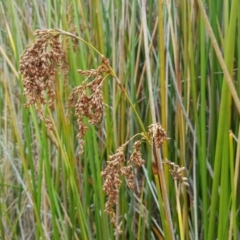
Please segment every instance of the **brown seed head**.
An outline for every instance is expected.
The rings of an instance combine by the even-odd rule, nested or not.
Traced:
[[[110,160],[106,169],[101,174],[105,179],[104,186],[103,184],[103,189],[107,195],[108,199],[105,206],[106,207],[106,211],[111,218],[111,221],[119,232],[120,229],[117,224],[117,221],[115,213],[114,208],[118,203],[119,194],[119,190],[122,182],[119,177],[125,177],[127,185],[130,189],[134,190],[135,186],[134,180],[135,176],[134,171],[134,166],[138,167],[138,168],[144,164],[144,161],[141,156],[140,147],[143,140],[135,141],[133,148],[133,152],[130,157],[129,161],[124,166],[125,160],[123,150],[125,146],[126,146],[128,142],[123,145],[117,149],[116,153],[110,156]]]
[[[35,33],[36,39],[28,46],[20,57],[20,72],[23,76],[22,81],[24,90],[24,94],[27,98],[27,102],[24,106],[28,107],[31,105],[35,105],[39,115],[47,124],[47,120],[43,117],[42,110],[42,105],[48,104],[50,108],[54,105],[55,95],[54,84],[56,74],[59,68],[64,75],[68,72],[68,65],[67,65],[65,53],[62,48],[59,39],[59,34],[54,34],[52,30],[37,30]]]
[[[110,217],[111,217],[111,221],[118,230],[119,230],[115,213],[114,209],[113,209],[118,203],[119,192],[121,184],[120,176],[121,174],[121,166],[125,159],[122,147],[119,147],[116,152],[116,153],[110,156],[110,161],[107,161],[108,165],[105,170],[101,173],[101,176],[105,178],[105,181],[103,185],[103,189],[108,197],[108,199],[105,205],[105,210]]]
[[[162,144],[164,141],[169,139],[165,131],[162,126],[158,123],[154,123],[156,124],[151,124],[148,128],[148,133],[153,142],[155,143],[156,147],[160,148]]]
[[[187,178],[183,176],[183,172],[185,169],[185,167],[181,167],[178,165],[168,160],[167,159],[164,163],[168,164],[170,167],[170,169],[169,170],[174,180],[179,181],[184,185],[189,187],[188,180]]]
[[[140,139],[138,142],[137,140],[134,144],[133,148],[133,152],[130,157],[130,162],[134,163],[137,167],[141,167],[144,163],[145,162],[142,158],[141,151],[141,145],[142,141]]]
[[[104,73],[108,73],[108,70],[103,63],[96,69],[84,70],[77,70],[80,74],[88,78],[79,86],[74,89],[71,94],[68,102],[68,106],[75,108],[75,116],[77,117],[77,121],[79,130],[77,137],[81,139],[82,143],[84,143],[83,139],[85,135],[87,128],[84,122],[84,117],[88,119],[89,124],[94,125],[100,122],[103,115],[103,97],[101,89],[104,79]],[[79,153],[82,154],[83,146]],[[95,78],[91,81],[90,80],[91,78]]]

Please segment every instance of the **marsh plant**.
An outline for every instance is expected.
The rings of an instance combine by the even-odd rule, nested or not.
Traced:
[[[78,70],[79,74],[86,78],[80,85],[73,88],[66,104],[67,112],[73,111],[74,113],[78,128],[76,137],[79,139],[79,156],[83,156],[84,150],[84,139],[90,125],[99,125],[104,114],[105,105],[103,99],[102,87],[104,82],[111,77],[117,84],[122,92],[126,97],[134,111],[140,124],[143,125],[132,103],[120,81],[111,67],[107,58],[101,54],[89,43],[74,34],[58,29],[49,29],[45,30],[36,30],[34,41],[29,44],[21,56],[20,63],[20,72],[22,76],[23,93],[27,99],[25,107],[34,106],[39,118],[43,120],[48,130],[54,132],[52,120],[44,114],[44,107],[54,108],[54,103],[56,99],[55,86],[55,74],[61,74],[64,81],[67,81],[69,67],[67,61],[67,57],[62,46],[63,37],[71,38],[76,45],[76,40],[82,41],[95,51],[100,57],[101,61],[99,65],[96,69],[82,70]],[[118,205],[120,188],[124,178],[129,189],[135,191],[136,172],[146,163],[141,154],[141,148],[145,144],[149,150],[154,148],[160,149],[164,141],[170,140],[160,123],[154,123],[149,126],[147,132],[144,128],[142,133],[137,133],[116,149],[116,152],[109,156],[106,167],[102,170],[101,175],[104,182],[102,189],[106,194],[107,200],[105,204],[105,210],[118,233],[122,232],[118,224],[118,220],[116,216],[116,206]],[[170,166],[170,172],[175,180],[188,187],[187,178],[183,176],[184,167],[180,167],[166,159],[166,161],[162,162]],[[131,155],[127,160],[125,150],[131,141],[132,144]],[[166,194],[164,186],[161,186],[162,194]],[[168,222],[169,229],[172,223]],[[171,217],[167,219],[171,222]],[[167,206],[168,202],[163,204]]]

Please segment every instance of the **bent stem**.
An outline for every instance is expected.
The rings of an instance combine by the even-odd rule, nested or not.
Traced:
[[[128,102],[132,108],[135,114],[139,124],[141,128],[146,139],[148,139],[147,133],[143,123],[135,107],[135,106],[129,97],[125,89],[121,83],[121,82],[114,71],[110,65],[108,66],[109,68],[110,74],[114,79],[116,81],[122,92],[125,96]],[[84,43],[93,50],[102,58],[104,55],[99,52],[93,45],[82,38],[75,35],[69,32],[65,31],[61,29],[56,29],[52,30],[53,35],[54,33],[63,35],[68,36],[72,38],[76,39]]]
[[[143,123],[135,107],[135,106],[129,97],[125,89],[122,85],[119,79],[113,69],[109,65],[110,74],[114,79],[117,83],[123,93],[126,97],[126,98],[133,110],[139,123],[142,130],[146,138],[147,134],[147,133]],[[52,33],[60,34],[71,37],[80,41],[84,43],[93,50],[101,57],[103,57],[103,54],[102,54],[91,44],[82,38],[79,37],[69,32],[59,29],[55,29],[51,31],[53,32]]]
[[[63,30],[61,29],[54,29],[53,31],[52,29],[52,33],[54,33],[58,34],[58,33],[62,35],[68,36],[76,39],[84,43],[89,47],[92,49],[101,56],[103,55],[91,44],[82,38],[78,37],[78,36],[71,33]]]

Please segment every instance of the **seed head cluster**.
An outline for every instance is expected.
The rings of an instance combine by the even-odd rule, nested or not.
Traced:
[[[118,203],[119,193],[120,187],[122,182],[120,178],[125,177],[127,185],[130,189],[134,190],[135,186],[134,180],[135,176],[134,172],[134,168],[140,168],[144,164],[144,160],[142,159],[141,150],[141,145],[144,140],[144,138],[135,142],[133,146],[133,150],[128,162],[125,164],[124,149],[128,142],[124,144],[116,150],[116,153],[110,156],[110,160],[106,163],[108,164],[104,171],[100,174],[105,178],[104,186],[103,184],[103,189],[107,195],[108,199],[106,203],[106,207],[105,211],[108,213],[111,218],[111,222],[113,223],[119,233],[121,230],[118,225],[115,213],[114,208]],[[151,141],[155,143],[156,147],[160,148],[163,142],[164,141],[169,139],[166,133],[162,127],[159,123],[155,123],[148,127],[148,136],[150,137]]]
[[[174,180],[179,181],[184,185],[188,187],[189,186],[188,181],[188,179],[187,178],[183,176],[183,172],[185,169],[185,167],[181,167],[178,165],[168,160],[167,159],[164,163],[168,164],[170,166],[170,170],[169,170]]]
[[[54,31],[50,29],[51,30],[36,30],[35,34],[36,38],[24,51],[20,58],[20,72],[23,76],[22,80],[24,92],[24,94],[27,98],[27,101],[25,105],[27,108],[31,105],[35,105],[37,111],[40,118],[44,120],[47,126],[47,127],[51,128],[51,124],[49,120],[43,117],[42,108],[43,105],[48,104],[50,108],[54,105],[55,95],[54,84],[56,72],[60,69],[64,77],[68,72],[68,66],[66,60],[66,56],[64,51],[61,46],[59,39],[59,34],[54,33]]]
[[[141,151],[141,146],[142,140],[138,140],[140,141],[136,141],[133,146],[133,151],[130,157],[130,162],[132,163],[137,167],[141,167],[144,163],[145,162],[142,158]]]
[[[161,125],[162,124],[156,123],[152,124],[148,127],[148,132],[150,139],[154,142],[156,147],[159,148],[160,148],[162,144],[165,140],[169,140],[169,139],[165,131]]]
[[[111,221],[114,225],[119,233],[122,233],[118,225],[115,213],[114,208],[118,203],[119,193],[120,187],[122,182],[121,177],[125,177],[127,185],[130,189],[134,190],[135,186],[134,179],[135,176],[134,171],[134,167],[140,168],[144,163],[141,154],[141,146],[142,140],[140,140],[135,142],[133,147],[133,151],[128,162],[124,165],[125,161],[124,148],[126,144],[123,145],[117,149],[115,154],[111,155],[106,168],[101,174],[105,179],[104,186],[103,184],[103,189],[107,195],[108,199],[105,206],[106,206],[105,210],[109,215],[111,217]]]
[[[83,139],[88,128],[84,121],[85,116],[88,120],[89,124],[93,125],[98,124],[101,120],[103,113],[103,97],[101,88],[104,80],[104,74],[109,73],[109,65],[107,59],[104,57],[102,57],[102,63],[97,69],[85,70],[77,70],[80,74],[88,78],[79,86],[74,89],[71,94],[68,101],[68,106],[75,108],[75,116],[77,117],[78,131],[77,137],[80,139],[81,143],[79,154],[83,154],[83,149],[84,141]],[[92,81],[88,83],[88,82],[91,77],[95,77]]]
[[[118,225],[115,213],[113,206],[115,206],[118,204],[118,200],[119,192],[122,181],[120,180],[122,165],[125,161],[125,159],[123,151],[123,147],[119,147],[116,151],[116,153],[110,156],[110,161],[108,161],[108,165],[104,171],[101,174],[102,177],[106,179],[103,185],[103,192],[104,190],[106,194],[108,198],[108,199],[105,205],[105,210],[110,217],[113,224],[119,233],[121,233],[121,231]]]

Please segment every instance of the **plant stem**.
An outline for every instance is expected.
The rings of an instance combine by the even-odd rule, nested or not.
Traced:
[[[229,88],[231,94],[235,103],[237,109],[240,114],[240,101],[238,97],[237,93],[227,67],[225,62],[222,56],[222,54],[215,37],[209,21],[206,13],[204,9],[203,2],[202,4],[201,0],[197,0],[199,7],[203,17],[204,23],[205,21],[206,29],[207,31],[211,40],[212,44],[213,47],[217,56],[218,60],[220,64],[225,77],[225,79]],[[237,6],[237,1],[232,1],[236,4],[234,5]],[[237,9],[237,8],[238,7],[234,8]]]
[[[145,54],[147,71],[147,77],[150,102],[150,106],[152,118],[152,122],[156,124],[156,117],[154,101],[152,91],[153,87],[152,86],[152,80],[150,66],[149,50],[147,38],[147,32],[146,11],[146,1],[142,0],[141,5],[142,20],[143,28],[144,46],[145,50]],[[172,221],[170,211],[169,203],[168,199],[166,186],[164,173],[162,164],[162,160],[160,155],[160,151],[156,149],[156,159],[158,175],[160,183],[164,206],[165,215],[166,219],[169,237],[171,239],[175,239],[173,231]]]

